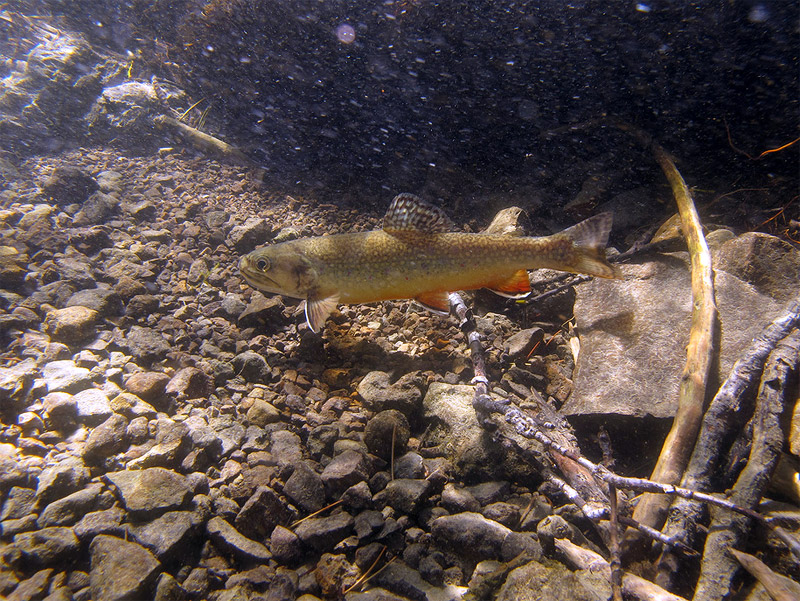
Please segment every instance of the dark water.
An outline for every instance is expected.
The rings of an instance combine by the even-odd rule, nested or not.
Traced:
[[[798,3],[766,0],[696,2],[484,1],[454,4],[416,0],[336,1],[219,0],[211,2],[48,2],[19,3],[61,15],[100,45],[132,55],[135,74],[151,71],[184,87],[207,113],[208,122],[264,165],[276,181],[317,186],[332,192],[354,187],[416,190],[433,182],[457,195],[459,185],[469,181],[472,188],[494,188],[532,182],[556,188],[568,180],[564,194],[578,192],[565,167],[585,168],[602,156],[605,168],[622,167],[629,182],[646,182],[653,161],[631,139],[597,125],[569,134],[558,129],[611,115],[644,129],[684,161],[687,179],[700,186],[770,187],[778,181],[797,187],[797,146],[758,162],[747,158],[791,142],[798,134],[798,31],[800,19]]]

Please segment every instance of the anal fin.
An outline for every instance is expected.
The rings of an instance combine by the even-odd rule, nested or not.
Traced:
[[[531,292],[529,276],[527,270],[523,269],[516,272],[509,278],[492,284],[488,289],[497,294],[509,298],[522,298],[526,296]]]
[[[450,306],[449,297],[447,292],[429,292],[417,296],[413,299],[429,311],[442,315],[448,315],[450,311]]]
[[[339,300],[339,294],[324,298],[314,298],[310,297],[306,299],[305,308],[305,316],[310,329],[315,333],[320,331],[332,311],[337,307]]]

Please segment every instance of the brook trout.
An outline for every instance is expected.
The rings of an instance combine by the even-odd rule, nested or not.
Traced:
[[[253,287],[266,292],[305,299],[305,317],[312,331],[318,332],[338,303],[358,303],[412,298],[430,310],[444,314],[449,312],[449,291],[486,288],[506,297],[521,298],[531,292],[527,269],[547,268],[610,278],[616,277],[614,269],[606,260],[605,249],[612,222],[610,212],[594,216],[558,234],[544,237],[520,237],[487,233],[478,234],[453,232],[453,225],[441,209],[423,202],[413,194],[399,194],[392,202],[384,218],[382,229],[368,232],[327,235],[284,242],[259,248],[240,259],[239,268],[244,279]]]

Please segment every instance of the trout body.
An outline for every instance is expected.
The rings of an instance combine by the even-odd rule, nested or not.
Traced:
[[[598,215],[559,234],[545,237],[520,237],[504,235],[461,233],[442,231],[451,227],[449,221],[437,208],[426,205],[412,195],[402,194],[395,198],[386,216],[383,229],[369,232],[330,235],[296,240],[259,248],[242,258],[239,265],[242,275],[254,288],[306,300],[306,316],[311,329],[317,332],[337,303],[357,303],[412,298],[434,311],[445,313],[449,310],[448,292],[486,288],[504,296],[519,297],[530,293],[527,269],[545,268],[614,278],[614,269],[606,262],[604,250],[611,224],[610,214]]]

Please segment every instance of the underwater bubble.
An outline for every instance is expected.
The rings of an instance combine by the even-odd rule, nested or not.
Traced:
[[[762,23],[768,20],[769,16],[769,12],[767,8],[762,4],[755,4],[751,9],[748,15],[748,21],[755,23]]]
[[[651,11],[651,7],[649,5],[642,3],[637,3],[636,6],[636,10],[640,12],[648,13]]]
[[[340,25],[336,28],[336,33],[337,39],[341,42],[345,44],[349,44],[353,42],[356,38],[356,34],[354,28],[350,25],[345,23]]]
[[[527,121],[535,119],[539,116],[539,110],[538,105],[534,102],[530,100],[525,99],[520,102],[517,109],[518,115],[520,118]]]

